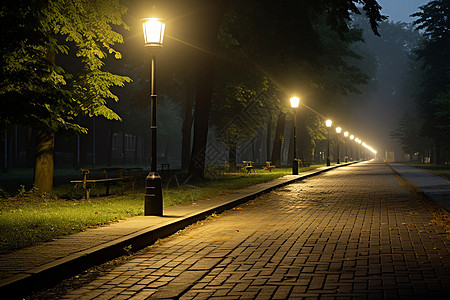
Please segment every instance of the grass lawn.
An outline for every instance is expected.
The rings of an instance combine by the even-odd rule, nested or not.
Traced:
[[[430,172],[436,175],[438,175],[447,179],[450,180],[450,165],[441,165],[431,164],[413,163],[408,163],[408,165],[418,168],[420,168]]]
[[[143,214],[144,208],[144,195],[143,180],[134,191],[127,190],[125,195],[120,195],[120,188],[111,186],[111,196],[103,196],[105,188],[101,184],[91,190],[91,199],[88,201],[83,198],[83,189],[74,189],[72,185],[65,183],[55,184],[54,191],[51,195],[41,196],[32,190],[27,190],[24,184],[20,187],[15,196],[0,198],[0,253],[4,253],[29,246],[37,243],[49,241],[59,236],[71,234],[85,230],[90,227],[102,226],[116,221]],[[285,175],[291,174],[291,168],[276,168],[271,172],[260,170],[247,174],[242,172],[221,174],[208,179],[194,181],[186,179],[186,175],[172,176],[170,180],[163,182],[163,191],[164,207],[193,202],[256,184],[269,181]],[[306,168],[300,168],[300,172],[320,167],[317,165]],[[14,181],[21,180],[19,175],[13,175]],[[0,188],[4,181],[0,176]]]

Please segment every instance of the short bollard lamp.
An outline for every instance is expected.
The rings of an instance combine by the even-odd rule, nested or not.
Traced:
[[[297,97],[291,97],[290,100],[291,106],[294,110],[293,129],[293,141],[294,145],[293,149],[294,159],[293,157],[292,174],[294,175],[298,175],[298,163],[297,154],[296,147],[297,149],[296,138],[296,113],[298,106],[299,108],[300,99]]]
[[[341,126],[336,128],[337,138],[337,164],[340,164],[340,151],[339,147],[340,141],[340,134],[342,130]]]
[[[157,149],[156,132],[157,128],[156,123],[156,103],[157,98],[155,82],[156,54],[159,53],[163,45],[165,25],[160,18],[147,18],[141,20],[143,28],[145,47],[149,50],[151,57],[150,80],[151,102],[151,146],[150,171],[145,181],[145,192],[144,215],[147,216],[163,216],[162,182],[161,178],[157,172]]]
[[[329,129],[330,129],[332,125],[332,121],[328,119],[325,123],[328,131],[327,146],[327,166],[329,166],[331,165],[330,156],[330,138]]]

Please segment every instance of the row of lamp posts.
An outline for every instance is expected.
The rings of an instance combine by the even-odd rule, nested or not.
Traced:
[[[300,103],[300,99],[297,97],[293,97],[289,99],[294,112],[293,132],[293,136],[294,150],[293,148],[294,157],[292,167],[292,175],[298,175],[299,162],[297,158],[296,129],[296,113]],[[330,133],[332,125],[332,120],[328,119],[325,123],[327,130],[328,135],[327,140],[327,166],[331,166],[330,151]],[[340,135],[342,131],[342,127],[337,127],[336,130],[338,142],[337,143],[337,164],[341,164],[340,157],[340,151],[339,147],[340,143]],[[352,141],[354,140],[359,144],[365,145],[359,138],[355,138],[354,135],[350,135],[348,131],[344,131],[344,137],[348,138]],[[348,145],[346,142],[345,157],[345,162],[348,162]]]
[[[164,33],[165,29],[165,25],[160,18],[146,18],[141,20],[143,28],[144,42],[145,46],[149,51],[151,57],[150,76],[151,124],[151,146],[150,171],[145,181],[145,194],[144,215],[163,216],[162,180],[157,171],[157,146],[156,133],[157,129],[156,122],[156,108],[157,98],[155,78],[156,72],[156,56],[160,51],[163,46]],[[298,164],[296,144],[296,127],[295,123],[297,107],[298,109],[301,100],[297,97],[290,98],[291,106],[294,110],[294,157],[292,169],[293,175],[298,175]],[[327,149],[327,166],[330,166],[330,139],[328,130]],[[330,128],[332,124],[332,120],[326,120],[326,127]],[[337,163],[340,164],[339,153],[339,141],[338,143],[338,154]],[[339,135],[342,129],[339,126],[336,131]],[[355,142],[362,143],[357,137]],[[350,134],[350,139],[353,140],[354,136]],[[344,132],[346,138],[349,132]]]

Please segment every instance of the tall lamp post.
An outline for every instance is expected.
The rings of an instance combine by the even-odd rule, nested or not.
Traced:
[[[342,130],[341,126],[336,128],[337,138],[337,164],[340,164],[340,151],[339,147],[340,141],[340,134]]]
[[[359,149],[357,144],[359,143],[359,138],[356,138],[355,136],[355,141],[356,145],[355,152],[356,158],[359,162],[360,159],[360,156]]]
[[[362,147],[361,146],[362,141],[360,138],[358,141],[359,146],[360,145],[358,150],[359,154],[360,160],[364,160],[363,155]]]
[[[160,51],[163,45],[165,25],[160,18],[146,18],[141,20],[144,36],[145,46],[149,51],[151,55],[150,83],[151,95],[151,143],[150,172],[146,178],[145,183],[145,192],[144,215],[147,216],[163,216],[162,182],[161,178],[157,172],[157,149],[156,132],[157,128],[156,123],[156,102],[157,98],[155,80],[156,56]]]
[[[332,121],[328,119],[327,121],[326,119],[326,125],[328,134],[327,143],[327,166],[329,166],[331,165],[330,156],[330,135],[329,131],[331,127],[332,123]]]
[[[345,139],[345,163],[349,162],[348,161],[348,143],[347,139]],[[349,136],[349,132],[347,131],[344,132],[344,137],[347,138]]]
[[[350,155],[352,162],[353,160],[353,145],[354,144],[350,143]],[[354,137],[355,139],[354,135],[350,135],[350,139],[353,143]]]
[[[296,113],[297,109],[299,106],[300,99],[297,97],[294,97],[290,98],[291,107],[292,107],[294,111],[293,128],[293,132],[294,136],[293,140],[294,146],[293,153],[294,155],[292,169],[292,174],[294,175],[298,175],[298,165],[297,154],[296,147],[297,149],[296,138]]]

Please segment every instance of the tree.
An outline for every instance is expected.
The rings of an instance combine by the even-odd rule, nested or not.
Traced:
[[[395,139],[401,144],[402,150],[410,156],[411,160],[417,152],[424,158],[428,152],[430,143],[429,139],[425,138],[421,135],[421,127],[424,121],[417,113],[406,112],[400,120],[399,123],[398,128],[390,133],[390,136]]]
[[[252,67],[265,74],[283,93],[295,86],[303,87],[311,86],[318,81],[313,80],[323,69],[317,54],[328,51],[319,44],[320,35],[316,29],[319,16],[336,33],[343,34],[349,31],[348,23],[352,12],[359,12],[357,5],[361,4],[372,25],[373,30],[377,33],[377,23],[383,19],[380,13],[381,8],[375,0],[354,0],[345,2],[329,0],[312,1],[306,0],[257,1],[223,0],[193,0],[187,1],[151,1],[166,7],[177,4],[186,9],[177,9],[183,16],[175,18],[178,25],[182,19],[188,21],[181,27],[188,31],[176,38],[192,45],[199,50],[194,56],[196,64],[194,77],[196,81],[195,93],[194,131],[193,144],[189,172],[195,177],[202,177],[204,173],[210,108],[214,90],[217,55],[217,37],[221,29],[222,19],[234,25],[235,31],[226,31],[227,34],[239,41],[239,48],[252,63]],[[302,76],[290,76],[294,73],[285,70],[301,70]],[[302,59],[292,62],[293,54]],[[236,32],[242,32],[240,37],[235,36]],[[311,61],[311,64],[305,65],[305,61]],[[186,112],[190,112],[189,107]]]
[[[450,68],[450,58],[448,51],[450,44],[450,2],[446,0],[434,0],[420,7],[420,11],[412,15],[419,18],[413,23],[417,26],[417,30],[423,31],[424,39],[420,48],[417,52],[418,58],[422,63],[422,67],[425,73],[422,82],[422,91],[418,96],[418,104],[424,118],[425,122],[422,129],[424,134],[434,140],[436,154],[435,159],[436,163],[444,163],[445,160],[442,153],[446,151],[450,152],[450,149],[443,144],[441,130],[448,127],[448,118],[443,117],[448,101],[448,87],[450,84],[450,78],[448,75]]]
[[[122,20],[122,15],[126,12],[126,8],[120,4],[118,0],[106,0],[92,1],[88,0],[72,1],[44,0],[30,1],[2,1],[0,19],[2,50],[0,84],[0,95],[2,103],[0,114],[0,128],[4,129],[14,124],[22,124],[29,125],[38,130],[34,179],[35,184],[41,193],[50,192],[52,188],[53,172],[53,154],[54,136],[58,133],[86,133],[87,129],[76,124],[75,116],[100,116],[120,121],[120,117],[107,106],[107,99],[118,101],[118,97],[109,90],[113,86],[122,86],[131,80],[127,77],[113,74],[103,69],[106,57],[112,55],[117,59],[121,58],[121,54],[113,48],[114,44],[123,42],[122,36],[111,27],[114,26],[127,27]]]

